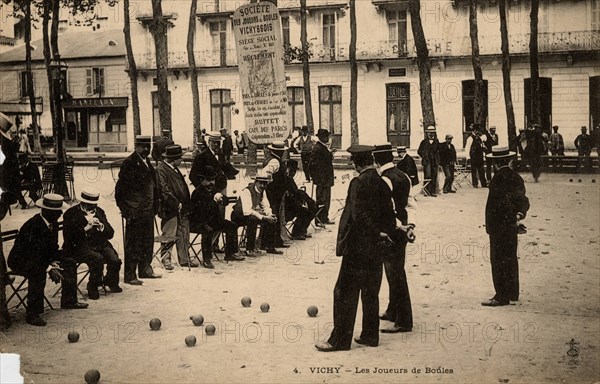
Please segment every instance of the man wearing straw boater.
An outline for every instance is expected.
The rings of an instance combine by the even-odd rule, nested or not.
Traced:
[[[500,306],[509,305],[511,301],[519,301],[519,285],[517,251],[518,241],[518,222],[525,217],[530,205],[526,193],[524,182],[520,175],[511,168],[512,162],[516,153],[511,151],[506,147],[493,146],[491,153],[485,157],[493,162],[495,173],[489,185],[489,192],[485,212],[486,231],[490,240],[490,255],[493,283],[496,293],[492,299],[482,303],[483,306]]]

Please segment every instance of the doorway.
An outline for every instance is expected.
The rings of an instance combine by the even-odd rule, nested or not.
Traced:
[[[387,137],[392,146],[410,146],[410,83],[393,83],[391,84],[386,84],[386,115]]]

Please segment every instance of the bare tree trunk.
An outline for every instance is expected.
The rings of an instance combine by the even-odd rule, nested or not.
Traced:
[[[25,34],[26,56],[26,79],[27,83],[26,86],[29,99],[32,123],[31,124],[33,135],[34,152],[41,153],[41,148],[37,115],[35,96],[35,92],[33,82],[33,77],[31,63],[31,53],[32,49],[31,44],[31,1],[25,1]]]
[[[529,42],[530,53],[531,90],[530,92],[531,98],[531,124],[541,124],[541,114],[540,107],[541,101],[540,88],[539,73],[538,50],[538,22],[539,0],[531,0],[530,27],[531,28],[530,35],[530,44]]]
[[[423,129],[430,125],[436,126],[432,97],[431,74],[431,66],[428,55],[428,49],[420,15],[420,0],[409,0],[409,9],[411,17],[411,26],[417,52],[417,62],[419,71],[420,89],[420,96],[422,115]]]
[[[506,0],[500,0],[499,5],[500,28],[501,34],[502,67],[504,97],[507,120],[507,134],[510,150],[516,151],[517,147],[516,138],[516,126],[512,100],[511,87],[511,65],[509,47],[508,33],[506,15]]]
[[[356,26],[357,21],[356,18],[356,13],[355,0],[350,0],[350,31],[351,35],[350,40],[349,55],[351,78],[350,102],[351,124],[351,144],[358,144],[359,140],[357,105],[358,92],[357,91],[357,85],[358,71],[356,59],[356,41],[357,37]]]
[[[171,101],[168,88],[168,54],[167,31],[167,22],[164,20],[162,11],[161,0],[152,0],[153,18],[153,22],[150,28],[155,42],[157,74],[158,96],[160,122],[161,130],[171,131],[172,124],[171,121]]]
[[[187,41],[187,45],[188,61],[191,74],[191,84],[193,101],[193,136],[194,144],[196,143],[196,139],[200,136],[200,99],[198,87],[198,76],[195,59],[194,50],[194,46],[196,30],[196,22],[197,0],[191,0],[188,30]]]
[[[483,129],[485,125],[484,105],[483,82],[483,78],[478,39],[478,33],[477,14],[478,0],[469,0],[469,22],[472,51],[472,63],[475,80],[474,83],[474,119],[475,125],[474,129],[479,130]]]
[[[48,90],[49,94],[48,97],[50,101],[50,112],[53,120],[55,106],[53,102],[54,98],[53,96],[54,94],[51,70],[50,63],[51,65],[51,56],[49,30],[49,26],[51,10],[50,9],[51,4],[47,1],[44,1],[43,4],[42,26],[43,38],[43,52],[46,71],[48,83]],[[53,138],[55,132],[53,130]]]
[[[137,67],[133,51],[131,38],[129,4],[129,0],[124,0],[124,29],[123,29],[128,62],[128,75],[130,80],[132,104],[134,136],[137,135],[141,135],[141,128],[138,91],[137,82],[138,73],[137,72]]]
[[[306,0],[300,0],[300,5],[301,13],[300,17],[301,21],[301,42],[302,66],[303,74],[304,96],[305,106],[306,124],[311,134],[314,134],[314,127],[312,107],[312,99],[310,79],[309,58],[309,49],[307,35],[306,4]]]

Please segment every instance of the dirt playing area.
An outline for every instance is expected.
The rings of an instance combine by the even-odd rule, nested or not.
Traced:
[[[88,310],[45,310],[46,328],[26,325],[22,307],[13,312],[13,326],[0,337],[2,353],[19,353],[25,383],[82,383],[86,370],[97,369],[101,374],[101,383],[290,382],[372,382],[463,383],[600,382],[600,200],[598,175],[542,175],[541,183],[533,183],[530,175],[523,174],[532,208],[524,222],[529,232],[519,236],[521,297],[516,305],[492,308],[479,305],[493,296],[487,237],[483,223],[487,189],[474,189],[464,181],[456,194],[418,198],[417,241],[408,248],[406,266],[413,307],[415,327],[411,334],[381,334],[379,348],[366,347],[354,343],[350,352],[320,353],[314,347],[315,342],[326,338],[332,328],[333,292],[341,260],[335,256],[336,225],[314,232],[311,240],[294,242],[283,256],[269,256],[233,263],[216,262],[214,271],[202,268],[166,270],[156,266],[163,279],[145,280],[143,286],[122,285],[124,293],[103,295],[96,301],[80,298],[91,305]],[[112,195],[114,183],[110,170],[99,171],[91,167],[78,167],[75,175],[77,192],[85,185],[92,185],[103,193],[101,203],[117,233],[113,243],[123,258],[121,220]],[[338,171],[330,215],[338,222],[348,184],[347,171]],[[2,223],[2,230],[17,228],[38,210],[34,208],[26,210],[15,209]],[[47,293],[52,304],[59,309],[60,296],[50,297],[58,287],[48,280]],[[380,297],[381,308],[387,305],[388,290],[384,277]],[[69,343],[66,336],[71,329],[81,334],[78,343]],[[153,332],[148,326],[152,318],[161,319],[162,329]],[[200,313],[206,321],[196,328],[189,317]],[[187,347],[184,341],[189,334],[198,338],[195,347]],[[229,190],[239,190],[248,182],[239,178]],[[319,311],[316,317],[307,316],[307,307],[316,305]],[[243,307],[240,301],[245,295],[253,299],[250,308]],[[354,335],[360,334],[361,318],[360,305]],[[207,336],[205,330],[210,323],[216,327],[215,335]],[[267,313],[260,312],[262,302],[271,305]],[[12,244],[3,244],[6,255]]]

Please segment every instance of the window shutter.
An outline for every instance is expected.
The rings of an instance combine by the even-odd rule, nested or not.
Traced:
[[[93,95],[94,91],[93,90],[93,72],[91,68],[90,69],[86,69],[86,95],[89,96]]]

